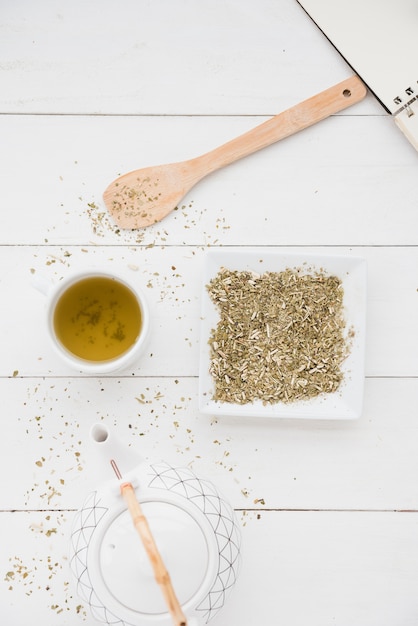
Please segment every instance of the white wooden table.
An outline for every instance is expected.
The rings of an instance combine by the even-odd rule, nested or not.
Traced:
[[[75,511],[99,480],[87,449],[90,425],[102,419],[147,459],[163,459],[211,477],[235,507],[243,532],[243,567],[235,591],[212,625],[361,626],[416,626],[418,620],[418,155],[370,93],[363,102],[301,133],[209,176],[191,191],[177,211],[153,227],[135,233],[119,231],[107,217],[100,194],[117,175],[139,167],[191,158],[217,146],[286,108],[350,76],[351,70],[293,0],[90,0],[25,0],[3,3],[0,12],[0,313],[0,383],[2,432],[0,439],[0,618],[4,626],[70,626],[96,624],[75,593],[68,570],[69,533]],[[364,413],[356,422],[241,419],[215,419],[199,414],[197,403],[202,261],[208,246],[273,246],[284,252],[361,255],[368,263],[367,333]],[[149,353],[124,375],[99,379],[75,374],[58,361],[46,340],[43,296],[32,287],[34,274],[56,280],[85,265],[101,265],[124,273],[145,289],[153,319]]]

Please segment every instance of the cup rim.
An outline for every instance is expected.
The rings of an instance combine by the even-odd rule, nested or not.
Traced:
[[[143,348],[149,329],[149,312],[147,302],[141,289],[132,283],[119,273],[99,268],[90,268],[72,272],[55,284],[48,295],[47,316],[47,328],[50,341],[55,351],[67,365],[84,373],[97,374],[104,374],[114,372],[125,368],[132,364]],[[91,361],[75,355],[62,344],[56,335],[53,322],[55,308],[63,292],[72,285],[86,278],[94,277],[103,276],[117,281],[129,289],[134,295],[140,308],[142,321],[140,332],[136,340],[127,350],[117,357],[101,361]]]

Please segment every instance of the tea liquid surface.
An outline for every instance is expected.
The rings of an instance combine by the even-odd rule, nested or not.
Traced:
[[[104,361],[116,358],[125,352],[134,344],[140,333],[142,322],[141,310],[134,294],[128,287],[116,280],[105,276],[97,276],[83,279],[69,286],[59,299],[55,308],[53,322],[57,338],[66,349],[78,357],[91,361]]]

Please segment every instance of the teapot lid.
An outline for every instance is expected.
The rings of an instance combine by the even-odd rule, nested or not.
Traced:
[[[105,529],[98,547],[98,564],[106,595],[111,597],[116,614],[151,616],[166,614],[167,609],[160,585],[156,582],[149,558],[127,510],[123,508],[113,519]],[[210,552],[204,531],[189,510],[167,501],[152,500],[140,503],[147,520],[179,601],[183,607],[200,594],[210,572]]]

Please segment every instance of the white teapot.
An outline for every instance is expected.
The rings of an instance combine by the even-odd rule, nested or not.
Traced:
[[[199,478],[188,468],[175,468],[163,462],[152,464],[140,463],[137,455],[119,441],[102,422],[92,426],[91,436],[108,476],[113,472],[109,461],[116,460],[124,479],[132,484],[170,577],[175,592],[189,626],[197,626],[209,622],[223,606],[227,596],[234,585],[239,570],[241,534],[232,508],[220,495],[212,483]],[[172,620],[159,587],[156,582],[150,560],[138,535],[121,494],[119,481],[114,477],[88,496],[75,518],[71,536],[70,565],[80,598],[89,605],[92,614],[98,621],[116,626],[172,626]]]

